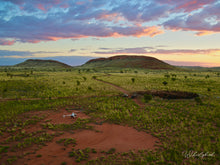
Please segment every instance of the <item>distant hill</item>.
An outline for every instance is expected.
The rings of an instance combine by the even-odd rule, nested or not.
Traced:
[[[95,68],[114,67],[119,68],[133,68],[152,69],[175,69],[175,67],[166,63],[162,61],[152,57],[142,56],[134,56],[123,55],[119,56],[115,56],[107,58],[99,58],[90,60],[83,65],[82,66],[82,67]]]
[[[29,59],[25,61],[16,65],[13,66],[18,67],[23,67],[30,68],[28,67],[35,68],[47,68],[45,67],[50,68],[70,68],[72,67],[68,65],[60,62],[59,61],[51,60],[47,60],[33,59]]]

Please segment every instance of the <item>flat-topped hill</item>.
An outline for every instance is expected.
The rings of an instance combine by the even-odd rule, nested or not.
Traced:
[[[72,67],[68,65],[58,61],[52,60],[47,60],[33,59],[29,59],[25,61],[14,66],[17,67],[26,67],[39,68],[43,68],[41,67],[46,68],[44,67],[53,68],[70,68]]]
[[[83,65],[82,66],[82,67],[86,67],[101,68],[107,67],[126,68],[133,68],[152,69],[175,69],[175,67],[164,62],[153,57],[143,56],[135,56],[122,55],[118,56],[115,56],[107,58],[99,58],[90,60]]]

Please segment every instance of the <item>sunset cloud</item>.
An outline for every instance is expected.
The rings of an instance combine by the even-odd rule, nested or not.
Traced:
[[[183,10],[185,12],[189,12],[202,8],[207,5],[213,4],[214,3],[219,1],[217,0],[179,0],[181,1],[175,0],[177,1],[173,0],[155,0],[158,2],[162,4],[167,4],[171,6],[173,6],[174,10],[178,10],[176,11]]]
[[[91,0],[84,0],[80,1],[76,0],[52,0],[54,1],[44,0],[33,1],[27,0],[4,0],[0,2],[1,9],[0,7],[0,45],[12,45],[16,42],[21,42],[38,43],[44,41],[56,41],[62,39],[77,39],[91,37],[103,38],[106,37],[130,37],[128,36],[139,37],[148,36],[152,37],[164,33],[163,28],[170,30],[194,31],[199,36],[220,32],[220,13],[220,3],[216,0],[185,0],[181,1],[161,0],[138,1],[116,0],[105,1]]]
[[[173,30],[196,31],[196,35],[200,36],[215,33],[219,33],[220,31],[220,3],[217,4],[212,6],[208,6],[204,7],[204,9],[199,12],[190,15],[186,17],[187,16],[176,17],[165,22],[163,24],[165,28]]]
[[[59,23],[55,18],[42,19],[38,18],[29,16],[18,16],[14,19],[9,21],[0,20],[2,24],[0,27],[0,31],[1,37],[10,38],[14,38],[21,42],[25,42],[36,43],[43,41],[55,41],[60,39],[71,38],[99,37],[116,37],[133,36],[137,37],[146,36],[150,36],[152,37],[159,34],[163,33],[163,31],[159,29],[160,28],[155,26],[151,27],[147,27],[131,26],[127,27],[113,26],[106,26],[100,23],[90,23],[79,21],[73,21],[67,24],[62,23],[62,19]],[[15,24],[17,26],[10,26]]]
[[[0,39],[0,45],[5,45],[10,46],[8,45],[12,45],[16,42],[14,40],[10,40]]]

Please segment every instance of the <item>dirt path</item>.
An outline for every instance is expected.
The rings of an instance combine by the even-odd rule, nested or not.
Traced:
[[[114,84],[103,80],[98,79],[94,79],[96,80],[103,83],[110,85],[117,89],[123,93],[129,95],[130,92],[125,89]]]
[[[133,98],[132,97],[132,96],[131,92],[119,86],[109,82],[95,78],[94,79],[96,80],[103,83],[110,85],[118,90],[124,94],[124,96],[129,97],[131,98],[134,99],[133,100],[140,108],[144,108],[145,104],[141,101],[139,97],[137,97],[137,96]],[[109,74],[105,76],[111,76]]]

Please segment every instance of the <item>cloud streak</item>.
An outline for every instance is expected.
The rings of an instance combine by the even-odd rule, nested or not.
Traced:
[[[49,54],[47,55],[59,53],[61,52],[57,52],[41,51],[16,51],[4,50],[0,50],[0,58],[11,57],[21,58],[24,57],[35,57],[36,55],[43,54]]]
[[[111,55],[115,55],[122,54],[126,55],[127,54],[135,54],[152,55],[197,55],[199,54],[216,56],[220,55],[220,49],[183,49],[158,49],[158,47],[139,47],[135,48],[122,48],[114,49],[106,48],[102,48],[98,49],[101,51],[92,52],[96,54]]]

